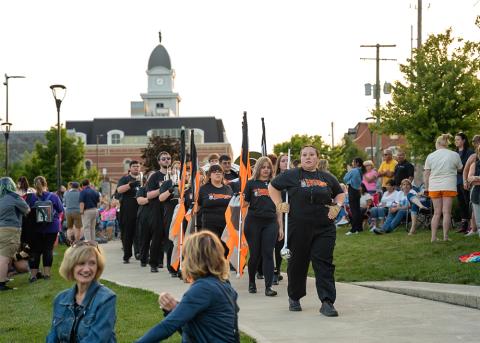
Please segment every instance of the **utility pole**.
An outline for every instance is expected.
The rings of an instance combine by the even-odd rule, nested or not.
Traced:
[[[420,49],[422,45],[422,0],[418,0],[417,13],[417,49]]]
[[[396,47],[396,45],[382,45],[378,43],[374,45],[361,45],[360,47],[365,48],[363,47],[372,48],[372,47],[376,48],[376,58],[361,58],[361,60],[376,60],[376,82],[374,92],[376,101],[375,108],[375,113],[374,117],[376,118],[376,126],[378,127],[380,124],[380,94],[381,96],[380,87],[380,61],[397,61],[394,59],[380,58],[380,48],[391,47]],[[377,133],[376,148],[376,165],[379,166],[381,161],[381,147],[382,141],[381,143],[382,136]]]
[[[331,144],[332,150],[334,146],[334,122],[331,122],[331,142],[332,140]]]

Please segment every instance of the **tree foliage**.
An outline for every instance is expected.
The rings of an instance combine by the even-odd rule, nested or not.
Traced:
[[[159,165],[157,159],[158,154],[162,151],[168,152],[171,156],[173,160],[179,159],[180,145],[180,140],[176,138],[166,137],[161,137],[153,134],[150,138],[146,148],[142,150],[142,154],[141,156],[144,161],[144,165],[147,171],[154,170],[159,170]]]
[[[54,190],[58,189],[57,180],[57,129],[53,127],[46,133],[47,144],[44,145],[39,143],[36,144],[33,154],[29,155],[22,161],[23,166],[22,170],[17,170],[16,173],[20,173],[26,176],[30,182],[38,175],[44,176],[47,180],[50,190]],[[62,183],[65,185],[68,181],[84,179],[84,144],[80,139],[66,134],[66,129],[61,128],[61,151],[62,155],[61,162],[61,167]]]
[[[400,134],[405,136],[412,151],[417,157],[424,157],[434,149],[435,139],[442,133],[466,132],[470,136],[474,133],[478,133],[480,126],[479,118],[480,114],[480,81],[478,77],[480,70],[480,43],[476,42],[466,41],[460,38],[454,38],[450,28],[445,33],[430,36],[421,48],[415,51],[411,60],[399,67],[406,81],[398,81],[394,84],[391,101],[375,115],[380,115],[382,122],[376,129],[382,132],[392,134]]]
[[[312,136],[295,134],[290,139],[290,141],[283,142],[274,145],[274,153],[278,155],[278,154],[283,153],[287,153],[289,148],[291,151],[291,160],[300,159],[300,152],[302,147],[306,145],[311,145],[317,148],[320,153],[320,158],[327,158],[328,147],[323,140],[321,136],[317,135]]]

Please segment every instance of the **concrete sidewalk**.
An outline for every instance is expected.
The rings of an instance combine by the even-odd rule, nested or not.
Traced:
[[[285,280],[275,289],[280,293],[275,299],[263,296],[262,280],[256,280],[259,293],[252,295],[247,292],[248,281],[246,277],[239,279],[232,275],[231,282],[239,294],[240,311],[239,316],[241,330],[256,339],[258,343],[269,342],[328,342],[363,343],[431,342],[440,343],[463,342],[479,342],[478,324],[480,317],[480,312],[475,309],[447,304],[373,289],[350,284],[337,283],[337,300],[335,305],[341,315],[337,318],[328,318],[319,314],[320,303],[316,295],[314,280],[309,278],[308,283],[307,296],[302,299],[303,312],[288,312],[288,300]],[[165,269],[157,273],[150,273],[150,268],[141,268],[137,260],[125,266],[122,262],[121,242],[116,241],[101,246],[107,254],[107,266],[102,278],[122,285],[150,290],[157,293],[167,291],[179,298],[189,286],[177,279],[172,279]]]

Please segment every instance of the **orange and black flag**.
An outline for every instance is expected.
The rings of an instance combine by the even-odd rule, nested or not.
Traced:
[[[262,124],[262,133],[261,148],[262,156],[267,156],[267,148],[266,139],[266,135],[264,119],[263,117],[261,118]]]
[[[248,245],[244,234],[243,225],[247,209],[244,205],[244,198],[243,194],[247,182],[251,175],[251,170],[249,154],[248,139],[248,130],[247,115],[244,111],[242,126],[242,144],[240,160],[240,171],[239,175],[240,183],[240,194],[232,199],[225,213],[226,221],[226,229],[222,238],[223,238],[229,250],[229,253],[227,258],[236,269],[238,275],[243,275],[243,270],[245,266],[248,253]]]
[[[196,213],[198,209],[198,200],[200,185],[200,172],[196,147],[194,139],[194,131],[192,128],[190,139],[190,155],[191,159],[189,163],[190,163],[190,193],[192,202],[191,204],[191,208],[187,209],[187,212],[185,218],[188,222],[186,231],[185,236],[196,231],[196,227],[197,217]]]
[[[172,222],[170,227],[169,238],[174,244],[171,261],[171,266],[177,271],[181,270],[182,251],[183,239],[184,239],[183,234],[184,234],[182,226],[186,214],[184,198],[186,180],[187,176],[186,169],[185,135],[185,130],[181,130],[181,142],[180,159],[181,163],[179,185],[178,184],[179,192],[179,201],[174,211]]]

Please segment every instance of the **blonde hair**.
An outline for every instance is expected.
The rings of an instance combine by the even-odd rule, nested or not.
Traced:
[[[273,165],[269,157],[265,156],[261,156],[257,161],[255,165],[253,170],[251,179],[256,180],[260,177],[261,170],[264,164],[267,163],[270,168],[270,174],[268,180],[271,180],[273,177]]]
[[[401,181],[401,185],[410,185],[408,186],[412,187],[412,181],[411,183],[410,179],[406,179],[408,178],[404,179]]]
[[[211,276],[217,277],[219,280],[224,281],[228,279],[229,275],[229,265],[224,256],[224,248],[219,239],[216,235],[209,231],[205,230],[188,236],[184,244],[183,251],[183,256],[185,256],[183,263],[182,278],[187,281],[194,281],[200,278]]]
[[[450,143],[450,141],[452,137],[452,135],[447,133],[448,134],[443,134],[439,136],[436,140],[436,146],[437,150],[439,147],[447,148]]]
[[[281,161],[283,157],[287,157],[287,164],[288,164],[288,155],[284,153],[281,153],[277,158],[275,165],[274,175],[276,176],[280,174],[281,173],[280,166]],[[287,165],[287,169],[288,169],[288,165]]]
[[[103,272],[105,265],[105,259],[102,251],[99,246],[95,246],[84,244],[85,245],[73,246],[68,248],[65,252],[64,257],[59,269],[59,273],[65,280],[70,281],[75,281],[73,272],[76,265],[86,262],[92,255],[95,255],[97,262],[97,271],[95,276],[95,280],[98,280]]]
[[[34,186],[36,190],[36,195],[41,197],[44,192],[44,188],[48,187],[47,186],[47,182],[44,176],[36,176],[34,180]]]
[[[327,159],[320,159],[318,163],[318,169],[321,171],[328,171],[329,165],[329,163]]]
[[[369,165],[373,167],[371,168],[374,168],[374,164],[372,160],[367,160],[363,162],[363,166],[365,166],[365,167]]]

